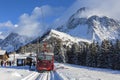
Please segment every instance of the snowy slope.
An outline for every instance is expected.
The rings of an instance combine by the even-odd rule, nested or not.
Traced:
[[[120,32],[120,22],[111,18],[110,18],[106,16],[99,16],[95,15],[87,16],[83,16],[83,11],[85,14],[87,9],[85,8],[80,8],[79,10],[70,17],[66,23],[60,25],[62,26],[57,28],[57,29],[64,32],[69,34],[73,36],[83,38],[89,40],[95,40],[100,41],[106,39],[112,40],[119,39],[120,39],[120,35],[119,30]]]
[[[61,64],[57,63],[55,64],[57,69],[58,70],[56,70],[59,75],[62,76],[63,80],[120,80],[120,71],[107,69],[102,69],[96,68],[86,67],[77,65],[65,64]]]
[[[120,71],[115,70],[105,69],[93,68],[87,67],[76,65],[67,64],[55,63],[55,67],[54,71],[39,73],[35,71],[29,71],[29,66],[23,66],[19,67],[15,66],[9,67],[1,67],[0,70],[0,78],[3,80],[120,80]]]
[[[86,42],[91,43],[91,41],[84,39],[76,37],[74,37],[66,33],[65,33],[55,30],[52,29],[49,34],[50,35],[46,35],[48,36],[43,40],[50,39],[48,38],[54,37],[59,39],[63,41],[64,44],[64,41],[66,45],[67,43],[68,45],[74,43],[82,42]]]
[[[34,72],[30,71],[29,71],[28,67],[17,67],[13,66],[11,67],[0,67],[0,76],[1,80],[20,80],[30,74]]]

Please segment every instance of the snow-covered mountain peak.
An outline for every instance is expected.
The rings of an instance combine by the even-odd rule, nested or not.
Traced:
[[[8,51],[9,52],[11,52],[18,49],[19,47],[24,45],[31,41],[33,39],[22,35],[20,35],[16,33],[12,33],[10,34],[2,41],[0,47],[1,45],[1,48]]]
[[[79,9],[76,11],[77,12],[73,14],[70,18],[79,18],[84,17],[82,15],[89,9],[85,7],[83,7]]]
[[[83,17],[81,14],[81,9],[80,9],[70,17],[66,23],[66,24],[61,25],[61,27],[57,28],[57,29],[61,31],[69,34],[75,37],[79,37],[84,39],[91,40],[101,41],[105,39],[113,40],[118,39],[120,38],[119,34],[120,36],[119,30],[120,32],[120,23],[119,21],[112,18],[110,18],[106,16],[101,16],[93,15],[89,17]],[[82,9],[85,14],[85,9],[84,8]]]
[[[86,10],[88,8],[85,7],[83,7],[79,9],[78,8],[77,13],[81,13],[81,12]]]
[[[54,37],[63,41],[63,43],[67,43],[69,45],[70,44],[82,42],[86,42],[90,43],[92,42],[81,38],[74,37],[66,33],[65,33],[55,30],[52,29],[49,34],[45,39],[50,39],[48,38]]]

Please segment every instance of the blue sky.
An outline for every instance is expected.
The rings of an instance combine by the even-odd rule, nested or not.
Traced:
[[[34,33],[32,32],[37,32],[37,31],[39,32],[41,28],[42,19],[44,19],[43,20],[45,24],[49,24],[53,22],[56,18],[60,17],[76,0],[0,0],[0,39],[4,39],[5,37],[9,35],[9,33],[16,31],[14,32],[22,33],[24,35],[23,33],[25,33],[25,35],[33,35]],[[44,17],[42,18],[41,15],[42,15],[41,12],[41,7],[43,10],[43,15]],[[28,31],[27,34],[26,33],[26,31]],[[18,29],[15,28],[17,27]]]
[[[39,7],[45,5],[49,5],[53,7],[60,7],[67,8],[71,5],[72,5],[75,0],[0,0],[0,22],[5,22],[9,20],[13,23],[15,24],[16,23],[19,21],[19,17],[24,13],[26,13],[31,14],[31,13],[35,7]]]

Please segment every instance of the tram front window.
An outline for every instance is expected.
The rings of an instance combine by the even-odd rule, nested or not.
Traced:
[[[38,56],[38,59],[41,60],[52,60],[52,56]]]
[[[52,60],[52,56],[46,56],[46,60]]]

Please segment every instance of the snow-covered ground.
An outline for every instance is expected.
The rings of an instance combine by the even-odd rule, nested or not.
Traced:
[[[64,64],[60,64],[56,63],[56,67],[58,68],[57,73],[63,77],[64,77],[64,80],[120,80],[120,71],[117,70],[105,69],[96,68],[86,67],[76,65]]]
[[[24,67],[0,67],[0,79],[3,80],[120,80],[120,71],[118,70],[105,69],[95,68],[86,67],[82,66],[76,65],[67,64],[55,63],[55,69],[54,71],[39,73],[35,71],[30,71],[28,66]]]
[[[29,71],[28,67],[0,67],[0,79],[3,80],[20,80],[30,74],[34,72],[33,71]]]

